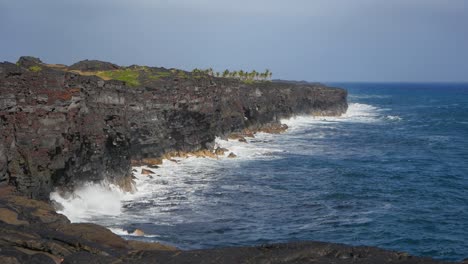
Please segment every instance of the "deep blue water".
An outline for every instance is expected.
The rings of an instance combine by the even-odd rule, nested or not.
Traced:
[[[263,135],[247,144],[227,145],[239,155],[239,159],[205,160],[193,160],[163,167],[153,179],[139,179],[140,193],[124,201],[123,214],[117,217],[94,217],[90,219],[117,229],[141,228],[148,236],[140,239],[161,241],[185,248],[205,248],[306,240],[315,240],[360,245],[367,245],[408,252],[415,255],[451,260],[460,260],[468,257],[468,84],[359,84],[332,84],[348,89],[351,114],[341,119],[303,119],[290,122],[291,131],[283,135]]]

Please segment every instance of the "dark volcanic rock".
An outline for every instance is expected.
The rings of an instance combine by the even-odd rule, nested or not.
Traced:
[[[28,68],[32,66],[39,65],[43,64],[41,60],[38,58],[33,57],[29,56],[23,56],[18,60],[17,65],[26,68]]]
[[[36,72],[23,69],[8,63],[2,63],[0,69],[0,180],[7,181],[20,192],[32,197],[47,199],[53,186],[62,186],[85,180],[100,180],[111,175],[118,175],[110,178],[119,181],[130,175],[129,132],[125,108],[122,107],[121,94],[126,89],[121,82],[105,82],[96,77],[87,77],[46,68]]]
[[[194,152],[206,149],[213,150],[215,136],[225,137],[233,132],[245,130],[260,131],[262,127],[274,127],[283,118],[298,114],[339,115],[345,112],[347,107],[345,90],[318,85],[272,83],[268,82],[247,84],[235,80],[194,75],[181,71],[135,66],[123,69],[137,76],[140,86],[130,87],[121,81],[113,80],[106,81],[95,76],[79,75],[69,71],[74,68],[80,71],[113,70],[119,67],[109,63],[94,61],[83,61],[69,67],[45,64],[36,58],[22,57],[18,65],[0,62],[0,181],[15,186],[20,193],[36,198],[47,199],[52,189],[57,186],[73,187],[77,183],[84,181],[96,181],[107,179],[131,190],[131,160],[135,164],[157,165],[164,154],[172,152]],[[37,68],[27,68],[34,64],[38,64]]]
[[[362,264],[372,264],[399,263],[403,264],[418,263],[428,263],[426,264],[445,263],[440,261],[436,261],[429,258],[423,258],[413,257],[405,253],[388,251],[373,247],[354,247],[338,244],[318,242],[296,242],[298,243],[277,244],[254,247],[249,247],[227,248],[204,250],[167,252],[157,251],[137,252],[123,258],[123,263],[187,263],[195,263],[214,264],[221,263],[226,264],[253,263],[268,263],[272,264],[289,263],[303,263],[328,264],[332,263],[341,264],[351,263]]]
[[[67,68],[70,70],[77,70],[86,72],[90,71],[94,72],[95,71],[104,71],[115,70],[120,68],[119,66],[108,62],[105,62],[97,60],[85,60],[76,63]]]

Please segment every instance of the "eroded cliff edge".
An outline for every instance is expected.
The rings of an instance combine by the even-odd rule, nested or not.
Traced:
[[[329,115],[340,115],[347,110],[347,92],[343,89],[327,87],[319,84],[314,85],[271,82],[256,82],[248,84],[234,79],[218,78],[203,74],[186,72],[178,70],[140,66],[121,67],[110,63],[95,61],[83,61],[70,66],[46,64],[33,57],[23,57],[16,63],[0,62],[0,181],[14,186],[20,193],[33,198],[46,199],[55,186],[70,186],[83,181],[96,181],[107,179],[129,189],[131,178],[131,163],[149,163],[167,153],[175,151],[187,152],[213,148],[215,138],[246,129],[256,129],[279,122],[280,119],[302,114]]]

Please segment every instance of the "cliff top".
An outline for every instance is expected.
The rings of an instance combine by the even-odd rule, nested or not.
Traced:
[[[28,71],[35,72],[39,72],[45,70],[54,70],[74,73],[84,76],[96,76],[104,80],[116,80],[125,82],[129,86],[135,87],[138,86],[155,86],[153,85],[169,82],[181,82],[190,80],[193,81],[216,79],[221,79],[228,80],[225,78],[211,76],[203,71],[195,70],[191,72],[178,69],[168,69],[161,67],[153,67],[136,65],[126,66],[121,66],[108,62],[96,60],[84,60],[73,64],[69,66],[61,64],[48,64],[43,62],[38,58],[27,56],[23,56],[18,61],[16,65]]]
[[[69,66],[61,64],[48,64],[37,58],[29,56],[22,56],[16,63],[17,68],[13,63],[3,63],[2,68],[7,67],[10,73],[25,71],[38,73],[46,71],[49,72],[53,71],[73,73],[83,76],[95,76],[105,80],[115,80],[124,82],[127,86],[134,87],[158,87],[171,86],[175,83],[184,84],[200,84],[201,86],[212,85],[220,82],[228,84],[264,86],[279,87],[288,84],[296,86],[307,86],[326,87],[319,83],[273,81],[266,79],[247,79],[218,76],[207,71],[196,69],[191,72],[173,68],[169,69],[161,67],[139,66],[141,65],[121,66],[108,62],[96,60],[86,60],[80,61]],[[0,69],[0,73],[5,70]]]

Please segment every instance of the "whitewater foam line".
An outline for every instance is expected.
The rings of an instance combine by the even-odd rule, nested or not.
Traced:
[[[352,103],[348,105],[348,109],[346,113],[340,116],[311,116],[303,115],[281,120],[281,123],[288,125],[289,129],[286,133],[304,129],[311,126],[315,124],[322,124],[339,122],[354,123],[372,123],[382,121],[382,116],[381,112],[386,111],[391,109],[382,109],[371,105],[358,103]]]
[[[152,235],[144,234],[140,234],[134,231],[135,232],[131,232],[127,230],[125,230],[121,228],[112,227],[108,227],[109,230],[115,234],[120,235],[118,236],[135,237],[143,237],[152,238],[161,237],[158,235]]]
[[[285,151],[284,146],[280,145],[275,138],[282,135],[257,133],[254,138],[246,138],[248,143],[240,142],[236,140],[224,140],[216,137],[215,146],[229,149],[224,155],[216,159],[212,158],[199,158],[195,157],[164,159],[162,164],[156,169],[145,166],[133,167],[137,191],[133,193],[125,193],[118,187],[107,182],[95,183],[87,183],[78,188],[71,194],[62,195],[54,191],[49,198],[62,206],[58,212],[64,214],[73,222],[85,222],[107,218],[117,222],[124,212],[123,205],[130,205],[135,202],[153,205],[140,214],[132,215],[132,220],[145,219],[146,214],[151,214],[163,217],[175,217],[168,212],[172,204],[182,204],[188,208],[195,207],[198,199],[193,193],[197,192],[209,187],[211,183],[217,181],[217,171],[228,166],[239,166],[243,162],[266,159],[276,159]],[[291,136],[302,129],[306,129],[315,124],[343,122],[375,122],[382,119],[380,114],[383,110],[367,104],[351,103],[346,114],[339,117],[327,117],[299,116],[286,120],[281,121],[290,127],[284,134]],[[142,174],[142,169],[147,169],[155,172],[150,175]],[[227,158],[230,152],[237,154],[237,158]],[[397,117],[388,116],[386,120],[397,120]],[[114,226],[110,222],[108,226]]]

